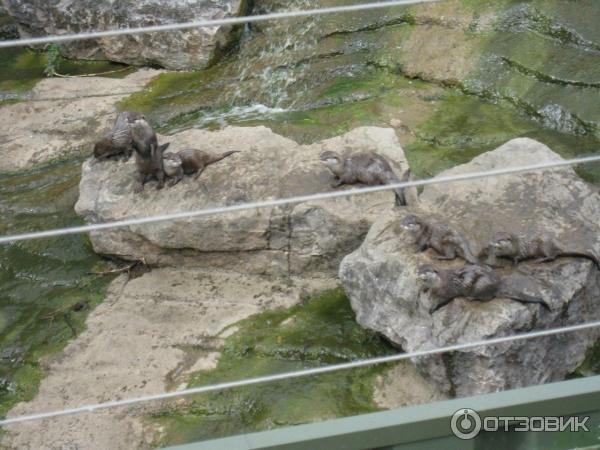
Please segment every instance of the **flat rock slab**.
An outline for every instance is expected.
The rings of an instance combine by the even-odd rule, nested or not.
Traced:
[[[42,80],[34,87],[29,101],[0,106],[0,146],[3,156],[0,162],[0,172],[21,170],[69,156],[92,153],[93,144],[103,130],[111,128],[115,120],[117,111],[116,104],[130,94],[142,90],[146,83],[161,72],[144,68],[122,79],[98,77],[86,77],[62,79],[56,78]]]
[[[591,321],[600,319],[600,272],[589,259],[562,257],[551,263],[522,262],[515,269],[511,265],[499,270],[501,276],[509,277],[511,286],[546,300],[552,308],[551,313],[536,305],[526,305],[509,299],[495,299],[486,303],[458,298],[431,315],[429,309],[435,301],[427,293],[420,293],[416,273],[418,265],[428,263],[444,268],[464,265],[462,260],[438,261],[433,250],[418,254],[410,238],[399,226],[408,211],[389,210],[374,224],[361,247],[342,261],[339,274],[360,324],[380,332],[407,351],[427,349]],[[568,249],[585,250],[597,254],[600,249],[600,199],[595,189],[580,179],[571,167],[531,173],[510,175],[471,181],[427,186],[420,198],[420,209],[411,211],[449,224],[466,234],[475,250],[481,250],[497,231],[524,233],[531,229],[551,231]],[[583,361],[587,349],[594,344],[600,333],[595,330],[459,351],[439,356],[418,358],[418,367],[447,392],[462,395],[490,392],[562,379]],[[515,139],[495,150],[479,156],[469,163],[439,174],[443,176],[560,160],[559,156],[543,145],[530,139]]]
[[[215,366],[223,340],[232,324],[249,316],[270,309],[294,306],[305,294],[333,287],[338,283],[333,279],[287,280],[284,284],[268,278],[214,270],[176,269],[157,269],[127,282],[126,276],[119,277],[111,284],[106,300],[91,313],[87,320],[87,329],[62,351],[43,362],[47,376],[42,380],[37,397],[30,402],[19,404],[8,413],[10,417],[81,406],[87,404],[157,394],[174,388],[168,386],[170,376],[181,371],[210,369]],[[53,449],[101,449],[128,450],[149,447],[155,431],[145,427],[144,416],[161,407],[161,402],[149,402],[136,405],[6,426],[2,448],[46,450]],[[199,360],[190,360],[185,349],[192,349]]]
[[[333,175],[319,159],[319,154],[326,149],[343,152],[374,151],[387,157],[398,173],[402,173],[408,166],[402,149],[392,129],[369,127],[358,128],[342,136],[309,145],[300,145],[263,127],[243,128],[230,127],[220,131],[191,130],[159,138],[160,142],[171,142],[169,152],[191,147],[215,154],[235,149],[241,151],[208,167],[197,180],[189,176],[175,186],[156,191],[156,182],[147,183],[144,193],[134,193],[137,174],[133,158],[128,162],[88,160],[84,165],[76,211],[89,223],[105,222],[127,218],[151,216],[332,191]],[[394,193],[387,191],[374,194],[351,196],[284,206],[263,208],[191,219],[175,220],[91,233],[91,240],[96,252],[132,260],[143,259],[150,264],[175,265],[190,264],[234,268],[242,271],[290,274],[314,270],[335,272],[342,257],[356,249],[377,217],[394,208]],[[353,189],[354,185],[336,189]]]

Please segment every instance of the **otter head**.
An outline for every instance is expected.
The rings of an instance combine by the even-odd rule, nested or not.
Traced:
[[[422,225],[422,221],[416,216],[411,214],[406,216],[400,225],[402,229],[411,233],[411,234],[415,234],[420,231]]]
[[[130,123],[130,126],[133,137],[138,140],[142,140],[146,139],[154,133],[149,123],[143,118],[139,118]]]
[[[511,234],[504,232],[497,232],[494,236],[489,245],[495,254],[499,256],[508,255],[512,255],[516,250],[514,243],[514,238]]]
[[[142,114],[136,112],[130,111],[124,111],[125,116],[127,120],[127,122],[132,123],[136,121],[137,120],[146,120],[146,117]]]
[[[438,269],[433,266],[429,264],[419,266],[417,273],[417,278],[425,287],[430,288],[434,287],[439,284],[440,280],[440,275]]]
[[[333,174],[337,175],[341,174],[342,170],[342,158],[336,152],[330,151],[325,151],[320,154],[320,159],[331,171]]]
[[[181,167],[182,163],[180,156],[177,154],[172,152],[168,152],[163,154],[163,166],[165,173],[169,176],[174,176],[177,172],[180,167]]]

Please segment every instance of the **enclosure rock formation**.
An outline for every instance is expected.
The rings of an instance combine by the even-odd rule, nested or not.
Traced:
[[[550,313],[537,305],[526,305],[507,299],[494,299],[486,303],[457,298],[431,315],[428,311],[432,300],[427,293],[420,293],[416,272],[419,264],[430,263],[440,267],[455,267],[464,264],[463,260],[437,261],[433,251],[418,253],[408,234],[402,231],[399,224],[408,212],[388,210],[372,227],[361,247],[342,261],[339,274],[360,324],[381,333],[408,352],[427,349],[591,321],[600,319],[600,272],[591,261],[583,258],[562,257],[550,263],[521,262],[518,266],[499,269],[501,274],[509,278],[512,287],[547,301],[552,309]],[[598,256],[600,249],[600,198],[595,189],[580,179],[571,167],[547,171],[428,186],[420,197],[420,209],[411,211],[447,223],[464,232],[475,249],[480,250],[496,231],[522,233],[531,229],[546,230],[556,235],[561,243],[571,250],[586,250]],[[419,368],[446,391],[460,396],[520,387],[562,379],[583,361],[586,351],[598,339],[599,331],[593,330],[489,346],[420,358],[416,362]],[[540,143],[529,139],[514,139],[497,149],[479,156],[468,163],[444,172],[442,176],[561,160],[559,156]]]
[[[206,2],[202,0],[144,0],[133,2],[115,2],[108,0],[87,0],[74,2],[66,0],[49,2],[45,0],[5,0],[6,9],[18,24],[20,34],[24,37],[109,30],[127,27],[134,28],[138,27],[218,19],[242,15],[245,2],[238,0],[221,0],[214,2]],[[234,37],[233,27],[197,28],[177,31],[112,37],[61,44],[66,57],[97,60],[104,59],[136,65],[157,65],[171,69],[196,69],[205,68],[217,54],[231,44]]]
[[[8,15],[1,3],[0,6],[0,40],[13,39],[18,38],[18,32],[16,24],[14,22]]]
[[[58,78],[44,79],[33,88],[30,95],[31,102],[20,102],[2,106],[3,119],[0,123],[0,141],[3,157],[0,161],[0,172],[21,170],[62,158],[66,158],[91,153],[94,142],[102,132],[112,126],[116,115],[116,104],[126,96],[143,88],[147,82],[161,72],[150,69],[141,69],[121,79],[98,77],[87,77],[63,79]]]
[[[319,154],[326,149],[341,152],[374,151],[388,158],[398,175],[408,168],[403,151],[392,129],[370,127],[358,128],[344,135],[310,145],[300,145],[265,128],[231,128],[216,132],[192,130],[158,138],[160,143],[170,142],[169,152],[191,147],[216,154],[231,150],[241,151],[210,166],[196,179],[187,176],[177,186],[156,190],[156,182],[147,183],[144,193],[135,193],[136,172],[133,159],[127,162],[88,160],[84,165],[76,211],[89,223],[93,223],[234,205],[249,202],[306,195],[332,190],[333,175],[319,159]],[[245,272],[287,274],[314,271],[335,272],[342,257],[359,247],[370,226],[381,214],[394,208],[394,195],[391,190],[374,194],[344,197],[276,207],[269,207],[189,219],[174,220],[117,229],[90,234],[95,251],[132,260],[142,259],[151,264],[180,266],[184,264],[200,266],[237,268]],[[352,189],[357,186],[347,186],[335,189]]]
[[[86,330],[60,353],[44,360],[43,364],[47,374],[40,386],[38,395],[32,401],[20,403],[9,412],[9,417],[67,408],[119,398],[133,398],[175,389],[167,386],[177,377],[184,388],[190,373],[215,367],[229,327],[241,319],[270,309],[288,308],[297,303],[307,289],[324,289],[328,282],[312,280],[308,287],[305,281],[296,279],[274,291],[273,281],[257,276],[248,276],[233,272],[196,269],[167,268],[158,269],[129,281],[126,274],[114,280],[108,291],[106,300],[92,312],[86,323]],[[109,413],[95,412],[64,416],[39,422],[29,422],[6,427],[1,447],[15,449],[62,449],[71,448],[128,450],[154,448],[153,442],[156,432],[144,417],[161,409],[161,402],[148,402],[130,407],[113,409]],[[192,348],[196,350],[192,357],[186,353]]]

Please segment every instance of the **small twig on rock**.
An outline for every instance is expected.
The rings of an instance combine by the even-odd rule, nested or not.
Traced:
[[[87,74],[73,75],[66,75],[58,73],[54,71],[52,74],[54,76],[64,78],[69,78],[90,77],[101,76],[116,73],[125,71],[131,69],[131,67],[127,67],[119,69],[98,73]]]
[[[105,275],[117,273],[128,272],[140,263],[146,265],[144,261],[140,260],[141,261],[136,261],[133,263],[127,266],[120,268],[113,269],[109,270],[96,272],[94,271],[90,272],[90,274],[97,275]]]

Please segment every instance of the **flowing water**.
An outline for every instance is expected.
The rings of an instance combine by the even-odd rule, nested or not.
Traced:
[[[64,237],[17,243],[0,246],[0,389],[0,416],[17,402],[32,398],[43,375],[42,358],[58,351],[84,329],[85,317],[103,299],[105,290],[110,278],[91,274],[107,265],[94,253],[86,236],[74,235]],[[77,159],[52,164],[15,174],[0,174],[0,235],[82,224],[72,208],[77,200],[82,160]],[[35,84],[45,76],[46,56],[42,53],[19,49],[5,49],[0,51],[0,103],[26,100]],[[63,61],[59,71],[70,75],[102,72],[119,69],[122,65],[103,62]],[[125,76],[123,72],[113,76]]]
[[[4,415],[13,404],[32,397],[43,374],[40,358],[57,351],[84,329],[85,316],[102,300],[108,279],[89,273],[103,266],[98,256],[94,254],[86,237],[81,234],[63,237],[9,244],[0,246],[0,361],[0,414]],[[0,177],[0,209],[2,216],[0,235],[72,225],[80,223],[72,208],[77,198],[81,160],[56,164],[19,174]]]

